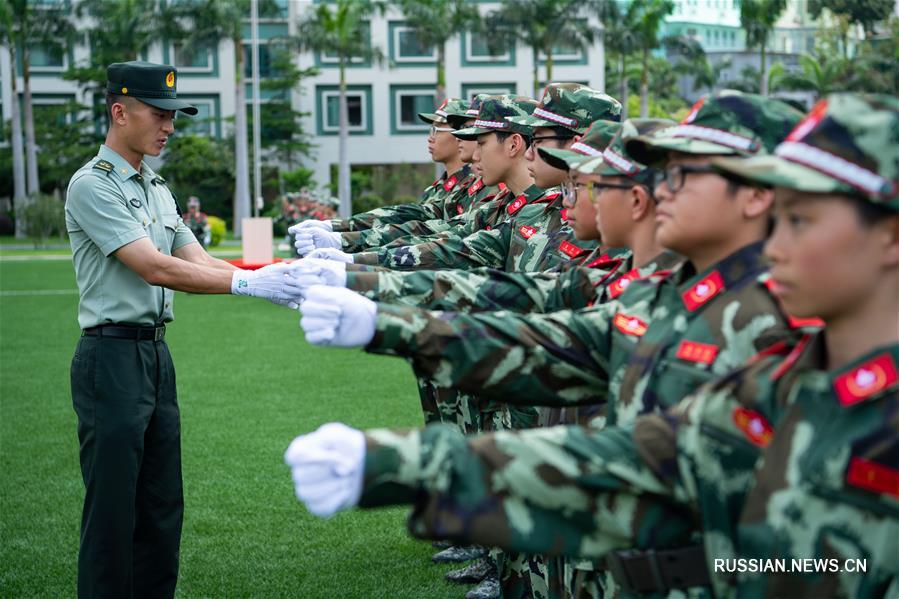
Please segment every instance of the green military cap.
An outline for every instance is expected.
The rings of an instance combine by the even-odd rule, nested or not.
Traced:
[[[599,120],[591,124],[582,138],[566,149],[537,147],[538,152],[543,160],[552,167],[563,170],[568,170],[601,156],[603,151],[620,130],[621,126],[620,122],[608,120]]]
[[[476,119],[483,101],[492,96],[489,94],[477,94],[468,105],[463,114],[448,114],[447,121],[452,127],[458,129],[462,128],[465,122],[471,119]]]
[[[802,117],[802,113],[784,102],[763,96],[730,90],[724,90],[713,95],[705,96],[696,103],[683,121],[675,126],[660,130],[651,135],[641,135],[626,141],[628,155],[644,164],[653,165],[665,160],[669,151],[701,155],[735,155],[748,156],[760,153],[766,154],[772,152]]]
[[[674,126],[675,122],[669,119],[650,119],[629,119],[623,122],[619,132],[603,151],[601,157],[589,160],[577,167],[578,172],[606,176],[624,176],[632,178],[642,183],[652,184],[655,170],[631,158],[626,151],[626,140],[642,135],[650,135],[662,129]]]
[[[881,94],[835,93],[820,101],[775,150],[773,156],[760,156],[742,160],[716,159],[711,164],[721,170],[758,183],[816,193],[836,193],[863,197],[874,203],[899,211],[899,98]]]
[[[430,124],[437,123],[447,123],[449,115],[465,115],[466,111],[469,107],[469,103],[463,100],[455,98],[446,98],[443,102],[433,113],[418,113],[418,118],[423,121]]]
[[[455,136],[461,139],[474,139],[483,134],[494,132],[501,132],[518,133],[525,136],[531,136],[533,131],[531,127],[511,122],[505,117],[512,117],[529,116],[537,106],[537,102],[529,98],[521,96],[513,97],[503,95],[489,97],[483,100],[477,117],[473,126],[453,132]]]
[[[540,103],[530,117],[516,117],[513,121],[532,127],[564,127],[582,135],[592,123],[600,119],[616,121],[620,120],[621,106],[620,102],[610,96],[581,84],[573,83],[551,83],[542,91]]]
[[[176,87],[177,77],[177,69],[169,65],[151,63],[143,61],[132,61],[110,64],[107,68],[107,91],[113,94],[136,98],[146,104],[165,110],[178,110],[192,116],[196,115],[198,111],[196,107],[185,101],[177,99]]]

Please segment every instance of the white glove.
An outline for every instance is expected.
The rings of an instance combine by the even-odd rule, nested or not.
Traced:
[[[329,517],[338,511],[356,506],[362,493],[366,447],[365,437],[362,432],[339,423],[327,423],[314,432],[296,437],[285,452],[284,461],[291,469],[297,498],[304,503],[309,511],[319,517]]]
[[[290,265],[282,262],[269,265],[257,270],[235,270],[232,276],[231,287],[231,293],[235,295],[241,295],[265,298],[276,304],[295,308],[302,298],[294,288],[288,288],[287,283],[290,277],[289,272]]]
[[[311,251],[306,257],[306,259],[313,258],[329,260],[343,262],[349,264],[354,263],[353,255],[334,248],[322,248]]]
[[[305,290],[314,285],[323,285],[335,287],[346,287],[346,263],[327,260],[306,258],[295,262],[290,269],[290,276],[286,284],[296,293],[305,295]]]
[[[318,228],[323,229],[329,232],[333,231],[332,221],[328,220],[323,220],[311,219],[295,224],[288,228],[288,233],[292,236],[296,234],[300,230],[312,228]]]
[[[340,233],[329,232],[318,228],[307,228],[296,233],[294,245],[297,251],[300,256],[305,256],[315,249],[322,248],[332,248],[340,250],[342,247],[342,238]]]
[[[357,347],[367,345],[374,336],[378,308],[374,302],[348,289],[315,285],[304,289],[305,301],[300,307],[301,315],[300,327],[304,330],[308,342],[318,345],[344,347]]]

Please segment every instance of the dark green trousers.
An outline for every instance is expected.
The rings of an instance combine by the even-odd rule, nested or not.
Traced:
[[[73,403],[78,420],[81,468],[86,491],[83,509],[78,567],[78,594],[79,598],[168,598],[174,595],[178,569],[178,557],[183,515],[183,499],[180,448],[180,427],[174,366],[165,342],[127,340],[86,336],[80,339],[70,368]]]

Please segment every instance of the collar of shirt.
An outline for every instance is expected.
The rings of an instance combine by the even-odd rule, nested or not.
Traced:
[[[150,181],[157,177],[155,172],[142,161],[140,172],[139,172],[119,154],[104,144],[102,144],[98,153],[98,157],[113,164],[115,173],[121,180],[126,181],[139,174],[145,181]]]
[[[764,241],[759,241],[743,247],[712,266],[701,273],[697,273],[695,268],[690,261],[685,261],[677,271],[673,279],[678,286],[684,289],[689,288],[716,272],[721,276],[726,287],[731,288],[749,277],[753,278],[766,271],[768,267],[763,254]]]

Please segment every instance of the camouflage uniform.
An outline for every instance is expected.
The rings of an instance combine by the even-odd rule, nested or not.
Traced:
[[[675,549],[694,542],[697,523],[703,532],[704,557],[715,595],[764,597],[891,596],[899,591],[899,421],[899,343],[874,349],[838,370],[827,371],[823,332],[769,347],[746,364],[664,412],[641,416],[631,424],[599,431],[568,427],[493,435],[466,442],[452,430],[435,427],[406,435],[381,430],[368,433],[365,486],[360,504],[416,503],[410,524],[413,534],[481,541],[513,550],[605,558],[633,590],[658,590],[653,571],[669,586],[678,586],[664,553],[614,553],[617,548]],[[749,179],[810,192],[860,195],[899,213],[895,156],[899,141],[899,102],[893,97],[830,96],[777,148],[776,157],[716,161],[716,166]],[[715,571],[715,560],[781,558],[789,570],[793,559],[867,559],[866,572],[830,571],[813,575],[787,571]]]

